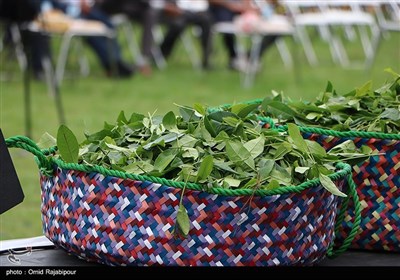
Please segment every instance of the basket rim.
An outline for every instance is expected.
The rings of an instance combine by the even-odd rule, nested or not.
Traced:
[[[49,160],[50,160],[54,167],[71,170],[79,171],[88,173],[92,172],[96,172],[106,176],[116,177],[122,179],[130,179],[138,181],[145,181],[153,183],[157,183],[171,187],[188,190],[209,192],[207,193],[228,196],[269,196],[293,193],[298,193],[306,189],[321,185],[320,179],[316,178],[312,179],[295,186],[290,186],[280,187],[274,190],[248,189],[228,189],[218,186],[209,187],[204,184],[194,183],[189,182],[177,181],[160,177],[136,174],[118,170],[108,169],[98,165],[92,165],[73,163],[67,163],[61,159],[57,159],[50,156]],[[352,173],[352,168],[348,163],[338,162],[336,165],[337,171],[327,176],[334,181],[343,179]],[[49,174],[48,170],[44,170],[41,168],[41,173],[45,176],[50,177],[54,170],[54,169]],[[55,151],[55,146],[52,149],[42,150],[45,155]]]
[[[351,137],[374,138],[379,139],[400,140],[400,133],[390,133],[367,131],[356,130],[338,131],[338,130],[322,128],[317,126],[310,126],[298,125],[301,132],[308,132],[312,133],[325,134],[330,136],[345,137]],[[271,117],[261,116],[257,116],[257,120],[270,124],[272,129],[275,129],[279,131],[287,131],[287,125],[276,125],[273,121]],[[238,104],[247,104],[245,105],[262,104],[263,99],[258,98],[256,99],[235,103]],[[225,109],[233,106],[233,104],[226,103],[213,108],[209,108],[209,112],[215,112],[221,109]]]

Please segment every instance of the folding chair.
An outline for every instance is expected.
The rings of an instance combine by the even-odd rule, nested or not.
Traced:
[[[378,8],[376,10],[376,14],[379,27],[378,35],[372,43],[372,56],[368,60],[366,64],[366,69],[370,69],[374,62],[380,45],[384,36],[388,35],[393,32],[400,32],[400,0],[380,0],[378,4]]]
[[[144,63],[145,62],[140,50],[136,35],[131,22],[129,18],[124,14],[116,14],[111,16],[111,21],[117,30],[121,32],[123,36],[127,43],[129,51],[131,55],[133,61],[134,61],[139,65],[143,65]]]
[[[288,69],[293,67],[293,61],[291,55],[285,42],[284,38],[277,38],[274,43],[280,55],[283,62],[284,66]],[[261,11],[267,11],[268,15],[268,18],[272,19],[276,24],[280,21],[284,23],[282,24],[288,24],[288,19],[286,16],[282,15],[275,14],[275,13],[270,6],[266,6],[269,4],[264,0],[253,0],[254,5]]]
[[[344,67],[349,67],[352,63],[354,66],[354,61],[351,62],[340,38],[333,29],[339,27],[344,28],[347,33],[355,27],[358,31],[365,58],[364,64],[373,56],[372,49],[372,41],[378,34],[379,30],[373,14],[377,7],[377,3],[373,1],[363,0],[355,0],[351,1],[339,0],[322,0],[317,2],[321,10],[326,16],[328,26],[332,32],[334,46],[332,54],[336,59],[337,62]]]
[[[232,34],[236,35],[238,37],[236,49],[238,50],[238,56],[242,58],[245,54],[245,51],[243,39],[249,38],[251,47],[249,61],[246,68],[241,75],[241,83],[244,88],[250,88],[253,84],[257,70],[257,66],[260,60],[259,54],[263,37],[272,35],[285,36],[293,36],[294,30],[290,22],[284,17],[272,17],[267,20],[262,20],[258,22],[255,30],[248,32],[243,31],[237,23],[237,21],[231,22],[222,22],[214,24],[214,31],[219,33]],[[287,56],[291,59],[289,52]]]
[[[373,1],[366,1],[356,0],[352,1],[330,0],[305,0],[301,1],[293,0],[283,0],[282,3],[287,7],[296,29],[296,35],[302,44],[308,60],[311,65],[316,65],[318,61],[306,29],[308,27],[314,27],[320,30],[322,38],[328,42],[332,58],[334,62],[344,67],[348,67],[355,64],[351,63],[339,35],[335,32],[337,27],[342,27],[348,30],[351,27],[358,27],[363,48],[366,58],[365,62],[372,56],[372,49],[371,40],[368,36],[366,28],[370,29],[372,37],[377,35],[377,25],[373,15],[363,10],[362,7],[370,6],[375,7],[376,3]],[[309,11],[304,12],[305,8]],[[341,9],[345,6],[347,9]]]

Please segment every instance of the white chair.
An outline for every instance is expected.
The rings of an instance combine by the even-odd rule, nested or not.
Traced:
[[[378,7],[376,10],[376,15],[379,28],[378,36],[376,36],[372,43],[372,56],[368,60],[366,64],[366,69],[370,69],[372,66],[376,57],[378,50],[383,38],[393,32],[400,32],[400,0],[378,0]]]
[[[296,40],[300,41],[306,56],[307,60],[310,65],[315,66],[318,64],[318,59],[314,49],[312,45],[311,40],[308,34],[308,28],[315,28],[322,34],[325,39],[329,40],[330,38],[328,30],[326,29],[325,20],[319,12],[319,8],[317,2],[313,0],[280,0],[281,4],[285,7],[290,18],[294,26],[295,30],[295,36]]]
[[[265,20],[260,20],[254,25],[254,29],[250,31],[243,30],[240,25],[240,18],[239,18],[233,22],[222,22],[214,24],[214,31],[219,33],[232,34],[236,35],[238,37],[236,49],[237,48],[239,57],[245,56],[244,43],[240,43],[246,38],[250,38],[251,47],[250,50],[250,55],[246,69],[243,72],[241,76],[241,83],[244,88],[250,88],[253,84],[257,70],[257,66],[260,60],[259,54],[263,37],[266,36],[276,35],[281,36],[293,36],[294,31],[293,27],[286,17],[282,17],[277,15]],[[289,52],[288,53],[290,58],[291,59]]]
[[[192,65],[194,69],[201,69],[201,64],[199,55],[193,42],[192,34],[190,34],[191,30],[187,29],[181,34],[180,39],[189,59],[190,59]],[[160,50],[159,46],[162,42],[164,37],[163,29],[161,25],[158,25],[153,28],[153,35],[155,40],[156,46],[152,51],[156,63],[158,68],[162,69],[166,67],[167,63],[165,59]]]
[[[378,2],[369,0],[355,0],[351,1],[337,0],[322,0],[318,2],[322,12],[326,15],[326,20],[334,38],[333,42],[334,42],[333,54],[339,64],[345,67],[349,66],[355,62],[351,62],[340,38],[333,29],[336,28],[344,28],[347,34],[354,28],[358,30],[365,57],[363,64],[373,56],[372,49],[372,41],[379,33],[378,25],[373,14],[376,10]]]
[[[199,53],[196,50],[195,46],[193,42],[193,37],[195,36],[199,37],[199,33],[201,33],[200,29],[196,27],[193,27],[183,33],[181,37],[181,40],[185,49],[188,54],[194,69],[201,70],[201,61]],[[202,12],[206,11],[209,7],[208,0],[177,0],[177,5],[180,9],[192,12]]]
[[[390,32],[392,31],[396,32],[400,31],[400,0],[380,0],[378,1],[379,7],[379,9],[377,9],[377,18],[380,29],[384,32]]]
[[[130,52],[132,59],[136,64],[140,66],[144,65],[148,63],[143,56],[140,50],[139,44],[131,21],[126,15],[122,14],[116,14],[111,17],[111,22],[119,32],[120,31],[127,42],[128,48]],[[158,45],[154,44],[152,48],[151,52],[154,58],[156,64],[159,69],[165,68],[166,64],[164,57],[162,55]],[[157,34],[158,30],[155,28],[153,31],[153,37],[157,37],[161,34]]]
[[[316,65],[318,60],[307,32],[307,27],[313,27],[318,29],[323,39],[328,42],[332,58],[334,62],[344,67],[349,67],[355,65],[354,61],[350,62],[342,41],[335,30],[340,27],[347,29],[357,27],[360,34],[360,38],[367,61],[372,55],[372,49],[371,40],[368,36],[366,29],[370,29],[372,36],[377,36],[377,25],[373,15],[362,9],[367,6],[376,7],[375,1],[367,1],[355,0],[351,1],[331,0],[305,0],[301,1],[291,0],[282,0],[282,3],[287,7],[296,29],[296,34],[303,46],[308,60],[311,65]]]

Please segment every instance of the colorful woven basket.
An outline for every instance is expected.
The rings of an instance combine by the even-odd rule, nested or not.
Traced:
[[[346,209],[342,208],[338,211],[338,204],[345,206],[350,197],[354,205],[359,205],[354,183],[351,178],[351,166],[338,162],[338,171],[331,175],[340,190],[347,179],[349,188],[342,190],[349,194],[343,201],[324,189],[318,180],[311,180],[297,186],[290,186],[271,191],[242,189],[230,190],[220,188],[204,191],[201,185],[171,181],[161,178],[136,175],[95,166],[68,164],[51,156],[51,150],[41,150],[29,138],[18,136],[6,139],[7,146],[22,148],[34,154],[39,167],[42,192],[42,218],[45,235],[58,246],[82,259],[109,265],[123,265],[146,266],[154,265],[171,266],[245,266],[314,265],[327,256],[334,256],[345,251],[356,233],[360,219],[360,208],[356,206],[354,226],[339,248],[333,249],[335,235],[342,223]],[[180,237],[173,234],[181,195],[190,220],[190,230],[188,236]]]
[[[299,127],[302,133],[304,138],[318,142],[327,150],[347,140],[352,140],[358,148],[365,145],[371,148],[376,155],[372,156],[366,161],[354,166],[352,172],[354,181],[357,186],[357,192],[360,199],[361,207],[361,222],[359,231],[352,243],[351,248],[373,250],[400,252],[400,134],[389,134],[372,132],[352,131],[342,132],[333,130],[310,127]],[[353,207],[350,201],[349,214],[345,219],[343,229],[352,225]],[[273,127],[284,130],[285,126],[277,127],[272,123],[270,118],[260,118],[269,127]]]

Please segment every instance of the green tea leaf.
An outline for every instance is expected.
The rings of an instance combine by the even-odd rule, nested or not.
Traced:
[[[389,68],[385,68],[384,71],[391,74],[395,77],[400,78],[400,74],[394,71],[392,68],[388,67]]]
[[[159,154],[154,163],[154,168],[159,171],[162,172],[172,161],[175,158],[176,154],[173,150],[167,150]]]
[[[324,188],[333,194],[342,197],[347,197],[347,195],[341,192],[334,183],[329,177],[321,173],[319,173],[319,178],[321,183]]]
[[[237,174],[237,173],[234,169],[233,170],[230,166],[228,162],[216,161],[215,160],[214,165],[215,167],[224,171],[225,171],[229,172],[233,174]]]
[[[206,129],[210,134],[212,137],[216,137],[217,136],[217,132],[215,127],[214,126],[212,122],[207,115],[204,119],[204,124]]]
[[[39,148],[44,149],[50,148],[57,145],[56,137],[55,139],[53,136],[46,132],[40,138],[38,143],[37,144]]]
[[[333,86],[331,82],[329,81],[328,80],[327,85],[325,91],[326,92],[333,92]]]
[[[309,140],[305,140],[306,143],[309,151],[314,157],[323,158],[325,158],[327,154],[326,151],[318,142]]]
[[[231,111],[237,115],[241,118],[244,118],[251,113],[261,105],[259,104],[235,104],[237,105],[233,105]]]
[[[269,190],[273,190],[279,188],[280,186],[279,182],[276,180],[271,180],[268,185],[264,187],[264,189]]]
[[[389,119],[395,121],[400,121],[400,109],[390,108],[386,108],[379,117]]]
[[[291,152],[293,148],[291,144],[287,142],[283,142],[276,148],[274,156],[274,159],[278,160],[282,159],[285,155]]]
[[[193,148],[186,147],[184,148],[183,149],[182,157],[185,158],[193,158],[195,160],[198,158],[199,154],[197,149]]]
[[[112,135],[113,135],[111,131],[107,129],[103,129],[103,130],[97,132],[90,135],[86,135],[88,143],[89,142],[94,142],[103,140],[106,136],[108,136],[112,137]]]
[[[280,119],[290,119],[296,116],[296,112],[287,105],[285,103],[277,101],[269,101],[267,102],[263,101],[262,106],[263,110],[269,112],[274,116],[275,116]]]
[[[75,136],[71,130],[66,126],[65,125],[61,125],[58,130],[57,135],[57,144],[58,150],[62,159],[66,162],[69,163],[78,163],[79,144]]]
[[[148,162],[146,161],[138,161],[140,162],[135,162],[128,165],[122,168],[128,173],[139,174],[146,174],[151,172],[154,168],[155,167]]]
[[[306,119],[311,120],[317,120],[324,115],[322,115],[322,114],[314,112],[310,112],[312,113],[308,113],[306,116]]]
[[[258,184],[258,180],[254,178],[252,179],[250,179],[242,188],[246,189],[253,188]]]
[[[129,122],[129,124],[140,122],[142,122],[142,120],[143,120],[145,116],[143,114],[133,113],[132,112]]]
[[[247,150],[241,142],[231,141],[227,141],[226,144],[226,150],[228,158],[233,161],[236,165],[240,165],[244,164],[249,167],[253,170],[255,169],[255,164],[250,152]]]
[[[205,107],[201,104],[199,103],[195,103],[193,106],[194,109],[203,116],[206,115],[206,111]]]
[[[125,116],[124,111],[121,111],[117,119],[117,121],[119,125],[123,124],[127,124],[128,122],[128,121]]]
[[[230,187],[231,187],[235,188],[239,186],[241,182],[240,180],[232,178],[233,177],[225,177],[223,181]]]
[[[269,177],[272,170],[273,170],[275,163],[275,161],[273,160],[266,160],[263,166],[261,166],[258,172],[260,180],[263,181]]]
[[[170,111],[163,117],[162,122],[164,126],[167,130],[176,129],[176,117],[174,113],[175,112]]]
[[[371,91],[372,82],[370,81],[369,81],[361,87],[356,89],[356,93],[355,97],[361,97],[367,94]]]
[[[299,150],[306,154],[308,153],[308,150],[307,145],[302,135],[301,134],[299,129],[297,125],[290,123],[288,123],[288,131],[289,135],[292,139],[295,144]]]
[[[263,150],[264,150],[265,138],[261,136],[257,138],[249,141],[245,143],[244,144],[243,146],[248,150],[253,158],[253,159],[262,154]]]
[[[186,210],[183,204],[181,203],[179,206],[179,208],[177,214],[177,225],[178,225],[181,232],[185,237],[187,236],[190,230],[190,220]]]
[[[306,173],[310,168],[311,167],[303,167],[299,166],[295,168],[295,172],[302,174]]]
[[[350,152],[350,153],[355,151],[356,149],[356,147],[353,141],[351,140],[347,140],[337,145],[330,149],[329,153],[332,154],[337,154],[341,153]]]
[[[275,180],[280,184],[286,186],[290,185],[292,182],[292,176],[288,171],[281,167],[277,166],[273,169],[270,174],[271,178]]]
[[[211,155],[207,155],[202,161],[200,165],[196,180],[196,182],[203,181],[201,180],[206,180],[207,178],[211,173],[213,169],[213,158]]]

